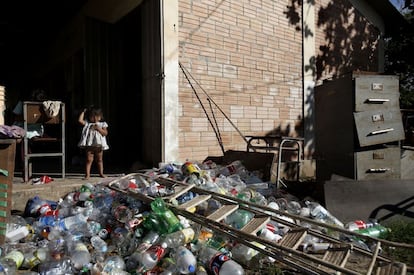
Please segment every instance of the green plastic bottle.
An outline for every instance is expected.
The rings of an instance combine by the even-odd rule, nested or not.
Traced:
[[[183,229],[183,227],[178,218],[167,206],[164,201],[160,198],[155,198],[151,203],[151,208],[153,212],[157,215],[161,222],[165,224],[167,228],[168,233],[176,232],[177,231]]]
[[[375,226],[368,228],[356,230],[355,232],[359,233],[363,235],[378,238],[386,238],[388,234],[390,231],[390,229],[381,225],[375,225]]]

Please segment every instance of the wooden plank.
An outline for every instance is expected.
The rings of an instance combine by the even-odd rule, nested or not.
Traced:
[[[307,232],[306,228],[293,228],[288,231],[283,237],[280,241],[279,244],[285,247],[291,248],[292,249],[297,249],[300,244],[302,243],[306,236]]]
[[[231,205],[224,205],[208,216],[207,217],[207,218],[218,222],[222,220],[235,211],[239,208],[239,205],[235,204]]]
[[[177,207],[177,208],[188,211],[198,205],[207,200],[211,198],[211,195],[199,195],[197,196],[191,200],[184,203],[178,206]]]
[[[255,234],[262,228],[270,221],[270,217],[268,216],[263,216],[259,217],[255,217],[252,219],[242,228],[241,229],[244,233],[251,234]]]
[[[173,200],[188,192],[190,190],[196,185],[192,184],[191,185],[185,186],[181,185],[177,186],[174,187],[174,194],[173,194],[169,196],[165,197],[165,200],[167,200],[171,202]]]
[[[376,271],[376,275],[406,275],[407,273],[407,268],[405,264],[404,263],[394,262],[390,262],[392,263],[388,263],[382,264],[378,266]]]
[[[339,244],[337,245],[333,245],[329,248],[326,251],[323,257],[323,260],[325,260],[331,263],[339,266],[344,267],[350,254],[351,248],[352,250],[352,245],[347,245]]]

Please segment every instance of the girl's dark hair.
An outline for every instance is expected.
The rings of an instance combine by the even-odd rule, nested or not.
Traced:
[[[103,120],[103,112],[101,108],[93,106],[89,106],[87,109],[86,114],[88,118],[92,116],[101,116],[101,120]]]

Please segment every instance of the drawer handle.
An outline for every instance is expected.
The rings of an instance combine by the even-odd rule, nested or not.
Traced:
[[[372,98],[370,98],[365,101],[368,103],[372,103],[381,104],[387,102],[391,101],[390,100],[390,99],[373,98]]]
[[[369,135],[376,135],[386,133],[393,131],[394,131],[394,128],[387,128],[389,129],[385,129],[371,132]]]
[[[369,173],[384,173],[391,170],[390,168],[371,168],[366,171]]]

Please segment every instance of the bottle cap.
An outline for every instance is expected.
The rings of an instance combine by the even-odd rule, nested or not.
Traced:
[[[197,268],[193,265],[189,265],[188,269],[189,273],[194,273],[196,269]]]

